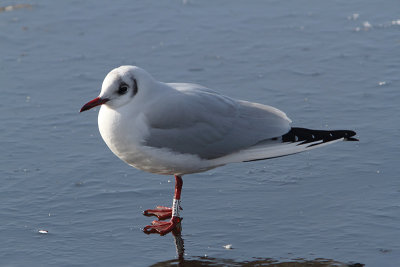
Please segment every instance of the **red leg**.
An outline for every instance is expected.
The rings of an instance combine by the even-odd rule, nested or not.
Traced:
[[[181,209],[180,204],[180,199],[183,182],[180,176],[175,175],[175,189],[173,203],[173,208],[168,208],[159,206],[154,210],[148,210],[143,213],[147,216],[153,216],[151,215],[157,216],[161,221],[161,217],[165,219],[171,217],[170,221],[165,222],[157,221],[153,221],[151,225],[146,226],[143,230],[146,234],[157,233],[161,235],[165,235],[175,229],[180,223],[182,219],[179,215],[179,210]]]

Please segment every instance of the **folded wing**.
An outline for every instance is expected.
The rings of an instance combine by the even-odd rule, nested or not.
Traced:
[[[146,146],[167,149],[177,153],[193,154],[205,159],[215,159],[250,147],[264,140],[282,136],[290,130],[290,121],[284,113],[277,109],[269,106],[237,100],[221,95],[209,89],[193,84],[168,84],[172,89],[174,93],[165,94],[164,98],[152,106],[152,110],[146,115],[149,127],[148,134],[143,141]]]

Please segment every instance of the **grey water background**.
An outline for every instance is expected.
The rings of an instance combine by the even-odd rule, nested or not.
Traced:
[[[173,190],[173,177],[150,174],[131,168],[112,154],[101,139],[97,127],[97,110],[79,114],[79,107],[98,95],[103,78],[113,68],[123,64],[138,65],[151,73],[156,79],[167,82],[192,82],[202,84],[232,97],[272,105],[286,112],[296,126],[320,129],[354,129],[361,142],[343,142],[301,154],[265,161],[228,165],[207,172],[185,176],[183,190],[183,238],[187,263],[239,266],[257,261],[295,262],[300,266],[314,260],[322,265],[326,259],[342,263],[361,263],[367,266],[400,266],[400,183],[399,174],[400,106],[399,90],[400,59],[400,3],[396,0],[374,1],[314,1],[262,1],[66,1],[0,1],[0,7],[25,3],[29,6],[0,9],[0,100],[1,142],[0,165],[0,266],[167,266],[177,263],[173,236],[144,235],[140,230],[153,219],[141,216],[141,211],[159,204],[171,205]],[[49,234],[40,234],[38,230],[47,230]],[[224,249],[230,243],[233,249]]]

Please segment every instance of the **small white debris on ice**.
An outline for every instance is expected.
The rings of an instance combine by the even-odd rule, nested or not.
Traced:
[[[400,19],[396,20],[394,20],[392,21],[392,25],[400,25]]]
[[[39,230],[37,231],[41,234],[46,234],[49,232],[46,230]]]
[[[354,30],[357,32],[362,31],[360,30],[369,31],[371,28],[372,30],[372,23],[371,25],[368,21],[364,21],[362,25],[363,25],[362,29],[361,27],[356,27]]]
[[[382,81],[377,84],[380,86],[386,85],[386,82],[384,81]]]
[[[357,20],[359,18],[359,14],[357,13],[355,13],[350,16],[348,16],[348,20]]]
[[[373,27],[372,26],[368,21],[364,21],[366,22],[363,22],[364,29],[367,30]]]
[[[222,246],[226,249],[232,249],[232,244],[228,244],[226,245]]]
[[[5,12],[12,11],[17,9],[26,8],[32,8],[32,5],[28,4],[18,4],[14,5],[11,5],[3,7],[0,7],[0,12],[4,12],[5,10]]]

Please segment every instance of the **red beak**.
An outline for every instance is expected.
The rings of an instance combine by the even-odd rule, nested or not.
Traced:
[[[102,105],[103,104],[110,100],[106,98],[103,98],[97,97],[84,105],[80,110],[80,112],[82,112],[90,109],[96,106]]]

